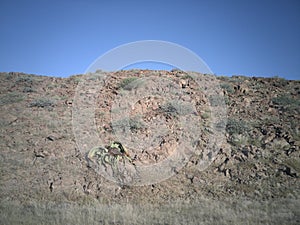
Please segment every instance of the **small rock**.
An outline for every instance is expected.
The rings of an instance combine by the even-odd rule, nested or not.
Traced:
[[[223,172],[225,169],[225,164],[223,164],[219,166],[218,169],[219,172]]]
[[[294,177],[298,177],[298,175],[296,171],[292,168],[288,166],[284,166],[280,168],[279,167],[279,171],[280,171],[289,176]]]
[[[276,109],[269,107],[267,111],[271,113],[271,114],[275,114],[276,113]]]
[[[226,177],[231,177],[231,170],[229,169],[225,169],[224,174]]]
[[[186,80],[181,80],[180,84],[181,82],[181,87],[184,88],[186,88],[188,84]]]
[[[270,142],[274,139],[276,135],[273,133],[270,134],[263,139],[263,143],[266,144]]]
[[[300,141],[295,141],[293,145],[296,146],[300,146]]]
[[[256,190],[254,191],[255,195],[260,196],[261,196],[261,195],[260,191]]]
[[[191,173],[187,173],[186,176],[186,178],[190,180],[191,182],[192,184],[193,182],[194,176],[195,175]]]
[[[244,102],[244,103],[246,107],[249,107],[251,104],[251,99],[249,97],[245,97],[245,99],[244,97],[242,101]]]
[[[8,116],[8,120],[7,118],[8,122],[8,124],[10,124],[15,125],[17,120],[18,120],[18,117],[12,116]]]
[[[65,103],[67,106],[72,106],[73,102],[72,100],[66,100]]]
[[[112,129],[110,125],[108,124],[104,124],[103,127],[104,130],[107,131],[111,131]]]
[[[274,164],[281,164],[282,162],[283,161],[278,158],[274,158],[273,161]]]
[[[57,139],[55,136],[51,135],[49,136],[47,136],[47,140],[54,141]]]
[[[249,154],[249,150],[247,148],[243,148],[241,152],[248,158]]]

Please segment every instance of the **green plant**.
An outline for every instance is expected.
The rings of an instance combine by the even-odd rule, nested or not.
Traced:
[[[49,107],[53,107],[55,104],[53,100],[49,99],[41,98],[42,99],[33,100],[35,101],[31,102],[29,106],[32,107],[38,107],[42,108]]]
[[[181,78],[186,79],[194,79],[194,77],[193,76],[189,74],[186,74]]]
[[[231,93],[230,94],[234,92],[234,90],[232,86],[233,85],[231,85],[227,83],[222,83],[220,86],[221,88],[227,91],[227,93]]]
[[[286,95],[282,95],[277,97],[276,97],[272,99],[272,101],[277,107],[286,112],[291,112],[296,111],[300,112],[300,106],[299,108],[300,103],[300,99],[298,98],[293,98],[292,96]]]
[[[126,90],[130,90],[132,89],[137,85],[136,82],[133,81],[135,81],[139,78],[137,77],[129,77],[124,79],[119,83],[118,88]]]
[[[30,87],[24,87],[23,92],[26,93],[34,92],[34,89]]]
[[[82,80],[82,76],[80,75],[74,75],[70,76],[70,79],[76,84],[80,83]]]
[[[225,95],[224,97],[224,101],[226,105],[230,105],[231,101],[228,95]]]
[[[0,97],[0,105],[3,105],[15,103],[22,101],[24,99],[23,95],[22,95],[18,92],[12,92],[5,94]]]
[[[213,107],[225,106],[226,102],[224,101],[224,97],[223,99],[220,95],[215,94],[209,95],[208,99],[209,98],[210,105]]]
[[[210,114],[211,116],[210,112],[206,112],[202,114],[201,113],[201,117],[202,119],[206,119],[210,118]]]
[[[237,146],[246,145],[248,142],[249,144],[249,139],[248,135],[236,134],[237,133],[233,134],[229,137],[228,142],[232,144],[233,146]]]
[[[52,90],[58,87],[58,84],[54,83],[50,83],[47,87],[48,89]]]
[[[276,76],[272,78],[269,78],[275,80],[274,85],[274,86],[279,87],[288,85],[289,81],[284,78],[278,77],[280,76]]]
[[[145,125],[143,121],[142,121],[138,118],[130,118],[129,122],[129,126],[131,131],[136,131],[145,127]]]
[[[5,76],[3,77],[7,80],[11,80],[12,78],[13,77],[11,72],[9,73],[1,73],[1,76]]]
[[[32,83],[33,82],[33,78],[29,76],[20,76],[22,77],[18,77],[16,81],[18,83],[24,83],[22,82],[27,83]]]
[[[176,117],[180,115],[186,115],[190,114],[194,112],[194,110],[191,105],[187,104],[184,104],[177,101],[169,101],[171,102],[166,102],[166,103],[160,106],[159,111],[162,112],[162,113],[172,117]]]
[[[243,82],[248,79],[247,77],[238,75],[233,75],[230,80],[230,82],[236,83],[241,82]]]
[[[144,123],[139,116],[135,116],[135,117],[128,118],[124,118],[120,120],[112,122],[112,126],[118,129],[121,129],[126,130],[124,129],[129,128],[131,132],[141,129],[145,128],[145,124]]]
[[[237,134],[243,134],[249,131],[250,129],[249,125],[244,121],[235,119],[233,118],[229,118],[227,122],[226,129],[226,130],[230,135]]]
[[[263,88],[263,84],[262,83],[254,82],[253,81],[252,88],[252,89],[257,90],[262,89]]]
[[[282,95],[277,97],[276,97],[272,99],[272,102],[276,105],[281,106],[282,108],[291,110],[295,109],[299,109],[300,101],[300,99],[298,98],[294,98],[288,95]]]

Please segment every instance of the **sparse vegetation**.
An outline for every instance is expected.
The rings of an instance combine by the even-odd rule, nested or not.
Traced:
[[[235,147],[239,147],[243,145],[245,145],[249,143],[249,138],[247,134],[241,135],[243,134],[233,134],[229,137],[228,142],[231,144]]]
[[[275,76],[270,79],[274,79],[277,81],[273,84],[278,87],[280,86],[284,86],[288,84],[290,82],[284,78],[277,76]]]
[[[128,77],[130,78],[125,78],[119,83],[118,88],[126,90],[130,90],[134,88],[137,84],[133,82],[135,81],[139,78],[137,77]]]
[[[291,96],[287,94],[283,94],[285,95],[281,95],[272,99],[272,102],[276,105],[280,107],[286,111],[289,110],[296,110],[300,111],[300,98],[294,98]]]
[[[145,125],[139,117],[134,117],[136,118],[130,118],[129,122],[129,126],[131,131],[137,131],[137,130],[145,128]]]
[[[31,76],[27,76],[23,75],[23,76],[18,77],[16,81],[18,83],[22,83],[22,82],[26,83],[30,83],[30,85],[33,81],[33,78]]]
[[[226,130],[230,135],[237,134],[246,134],[250,129],[249,125],[244,121],[232,118],[228,118],[226,129]]]
[[[18,92],[10,92],[4,95],[0,96],[0,106],[3,105],[16,103],[22,101],[24,98],[22,94]]]
[[[193,79],[195,78],[191,75],[184,72],[184,76],[181,78],[186,79]]]
[[[56,104],[55,103],[53,100],[44,98],[40,98],[40,99],[35,100],[32,102],[31,102],[29,106],[32,107],[38,107],[43,108],[48,107],[52,107]]]
[[[210,118],[211,113],[210,112],[206,112],[202,114],[201,115],[202,120],[203,119],[207,119]]]
[[[34,92],[34,89],[31,87],[24,87],[23,92],[25,93],[29,93]]]
[[[70,76],[70,80],[74,81],[75,84],[79,84],[82,80],[83,79],[82,76],[78,75],[72,75],[74,76]]]
[[[21,205],[16,202],[10,203],[1,203],[0,208],[2,213],[1,224],[47,224],[51,225],[62,224],[122,224],[126,225],[155,224],[219,224],[229,225],[250,224],[272,224],[276,225],[287,224],[294,225],[298,224],[297,215],[299,204],[297,200],[274,199],[263,202],[255,200],[248,200],[241,198],[237,200],[229,199],[221,201],[210,199],[200,199],[195,202],[188,203],[177,201],[160,205],[142,204],[134,204],[130,203],[124,204],[102,204],[94,202],[82,205],[74,203],[36,202],[31,202],[26,205]],[[247,184],[242,184],[243,189],[250,190]],[[14,213],[10,213],[10,209],[14,209]],[[251,191],[255,190],[254,186]]]
[[[231,82],[236,83],[243,82],[248,79],[250,79],[248,77],[239,75],[235,75],[233,76],[228,80]]]
[[[189,104],[185,104],[182,102],[177,101],[173,101],[171,102],[167,102],[164,104],[160,106],[159,111],[167,115],[172,117],[176,117],[182,115],[182,116],[190,114],[194,112],[194,111],[193,107]]]
[[[114,128],[115,129],[121,129],[123,130],[130,129],[131,132],[135,132],[141,129],[145,128],[145,124],[140,117],[136,116],[134,117],[126,118],[116,121],[113,122],[112,125]]]
[[[1,77],[2,75],[6,80],[10,80],[14,77],[13,76],[11,73],[0,73]]]
[[[56,89],[59,85],[56,83],[51,83],[46,87],[51,90]]]
[[[223,98],[219,95],[210,95],[209,98],[210,105],[213,107],[217,107],[220,106],[225,105],[225,102]]]
[[[220,86],[221,88],[227,91],[227,93],[232,94],[234,91],[234,89],[231,84],[227,83],[222,83]]]

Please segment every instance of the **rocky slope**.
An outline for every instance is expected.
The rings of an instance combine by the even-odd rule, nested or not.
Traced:
[[[108,73],[100,90],[96,90],[95,121],[99,133],[105,144],[112,141],[114,128],[121,127],[122,117],[112,113],[112,107],[117,98],[127,89],[134,90],[133,81],[139,78],[150,76],[172,79],[185,94],[182,102],[195,103],[194,113],[201,124],[200,130],[203,134],[197,147],[199,154],[193,156],[169,178],[149,185],[133,186],[114,183],[99,175],[94,166],[89,165],[83,153],[78,146],[78,141],[74,132],[74,97],[78,91],[77,87],[84,79],[84,74],[65,78],[46,77],[19,73],[0,73],[0,125],[0,178],[1,224],[13,223],[18,224],[25,223],[54,224],[81,222],[91,224],[96,222],[106,224],[159,224],[184,223],[196,224],[200,222],[210,224],[242,223],[246,221],[250,224],[283,223],[295,224],[300,223],[300,184],[299,180],[300,172],[300,81],[291,81],[280,78],[216,77],[222,91],[221,95],[226,105],[226,114],[225,139],[209,166],[203,170],[197,169],[202,157],[200,153],[205,150],[204,144],[208,138],[209,132],[205,132],[211,118],[211,113],[208,108],[209,101],[203,89],[198,88],[192,76],[182,71],[162,71],[133,70]],[[146,140],[153,135],[147,128],[151,124],[158,126],[157,118],[163,120],[172,131],[157,148],[147,151],[147,147],[128,148],[137,165],[149,165],[160,162],[172,155],[180,127],[176,126],[176,108],[164,104],[160,98],[141,99],[130,113],[129,132],[133,137],[139,136]],[[62,216],[63,209],[70,214]],[[51,212],[56,219],[50,220]],[[92,75],[91,80],[99,78]]]

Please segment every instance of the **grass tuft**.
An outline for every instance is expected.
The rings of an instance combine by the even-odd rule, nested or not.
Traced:
[[[32,107],[41,107],[39,108],[51,107],[55,106],[54,100],[53,102],[51,99],[40,98],[42,99],[33,100],[35,101],[31,102],[29,106]]]
[[[127,90],[131,90],[135,88],[139,85],[139,82],[134,82],[138,80],[138,77],[128,77],[130,78],[126,78],[121,81],[118,86],[119,89]]]

